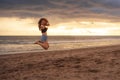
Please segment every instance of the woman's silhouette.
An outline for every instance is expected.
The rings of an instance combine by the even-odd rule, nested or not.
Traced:
[[[49,47],[49,44],[47,40],[48,36],[47,38],[47,32],[49,24],[50,25],[47,19],[45,18],[41,18],[38,23],[39,30],[41,31],[42,35],[40,40],[35,42],[35,44],[37,44],[44,48],[46,51]]]

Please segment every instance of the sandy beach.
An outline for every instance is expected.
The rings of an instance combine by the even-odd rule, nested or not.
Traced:
[[[68,50],[54,51],[38,52],[24,53],[18,54],[14,54],[0,55],[0,80],[120,80],[120,45],[115,45],[111,46],[107,46],[99,47],[88,48]]]

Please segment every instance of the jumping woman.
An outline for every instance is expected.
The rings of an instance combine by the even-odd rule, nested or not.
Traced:
[[[47,32],[49,24],[50,25],[47,19],[45,18],[41,18],[38,23],[39,30],[41,31],[42,35],[40,40],[35,42],[35,44],[38,44],[39,45],[46,50],[49,48],[49,44],[47,40],[48,36],[47,38]]]

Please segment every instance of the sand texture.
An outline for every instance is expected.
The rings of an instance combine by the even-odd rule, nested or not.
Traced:
[[[71,50],[55,51],[37,52],[28,53],[14,54],[0,55],[0,80],[120,80],[120,45],[115,45],[113,46],[107,46],[90,48],[78,49]]]

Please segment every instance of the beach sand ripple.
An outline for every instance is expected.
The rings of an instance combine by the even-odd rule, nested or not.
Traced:
[[[76,49],[72,50],[54,51],[30,53],[13,54],[1,55],[0,58],[0,80],[120,80],[120,45],[112,46],[96,47],[92,48]]]

